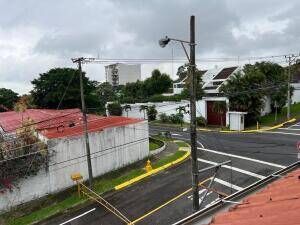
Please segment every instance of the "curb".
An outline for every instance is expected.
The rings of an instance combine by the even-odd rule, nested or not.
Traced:
[[[218,131],[216,132],[225,133],[252,133],[266,131],[273,130],[281,127],[288,123],[291,123],[296,121],[296,118],[293,118],[280,124],[276,125],[272,127],[269,127],[260,129],[256,129],[240,131],[232,131],[230,130]],[[204,129],[198,129],[197,130],[203,131],[207,131],[211,132],[216,130]]]
[[[190,156],[190,148],[188,147],[179,147],[178,151],[185,151],[186,153],[181,157],[172,162],[169,163],[165,165],[152,170],[151,171],[141,175],[123,183],[118,185],[114,187],[115,190],[119,190],[124,188],[134,183],[141,181],[141,180],[150,176],[156,174],[161,171],[166,169],[177,164],[178,164],[183,161]]]

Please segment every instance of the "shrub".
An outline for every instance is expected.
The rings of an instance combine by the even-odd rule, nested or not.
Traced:
[[[205,118],[201,116],[199,117],[197,117],[196,120],[197,126],[206,126],[207,124],[207,122]]]
[[[164,123],[166,123],[170,121],[170,120],[169,116],[165,113],[161,113],[159,116],[160,121]]]
[[[157,111],[155,105],[151,105],[153,106],[148,107],[147,114],[149,122],[150,121],[156,120]]]
[[[169,118],[172,123],[177,124],[182,124],[183,122],[183,114],[181,113],[177,113],[175,114],[171,114]]]
[[[121,103],[115,102],[114,103],[108,104],[107,107],[109,114],[110,115],[117,116],[121,116],[122,114],[122,106],[119,104]]]

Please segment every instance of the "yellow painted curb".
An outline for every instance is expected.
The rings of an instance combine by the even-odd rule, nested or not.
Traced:
[[[179,151],[186,151],[186,153],[181,157],[174,161],[152,170],[151,171],[136,177],[132,179],[114,187],[115,190],[119,190],[126,187],[143,179],[150,176],[155,174],[174,165],[179,163],[183,161],[190,156],[190,148],[188,147],[179,147]]]
[[[232,131],[228,130],[222,131],[218,131],[221,133],[252,133],[256,132],[267,131],[279,128],[283,126],[288,123],[291,123],[296,121],[296,118],[292,118],[294,119],[291,119],[280,124],[276,125],[272,127],[270,127],[259,129],[248,130],[240,131],[241,132],[237,131]]]

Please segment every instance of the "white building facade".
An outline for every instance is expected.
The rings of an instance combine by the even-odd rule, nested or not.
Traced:
[[[130,64],[117,63],[106,66],[105,67],[106,82],[110,83],[111,85],[115,87],[120,85],[124,85],[127,83],[136,82],[137,80],[141,80],[141,65],[139,64]]]

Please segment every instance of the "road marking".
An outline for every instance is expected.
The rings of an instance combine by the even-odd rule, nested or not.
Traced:
[[[222,165],[221,167],[222,167],[233,170],[234,171],[236,171],[247,175],[261,179],[265,179],[266,177],[255,173],[249,172],[251,171],[244,170],[239,168],[226,165]],[[205,159],[198,158],[197,160],[201,162],[207,163],[208,164],[217,165],[220,164],[212,161],[204,160]]]
[[[198,191],[199,195],[200,195],[207,189],[202,189]],[[193,195],[188,196],[187,198],[192,200],[193,199]]]
[[[300,131],[300,126],[299,129],[289,128],[279,128],[277,129],[287,130]]]
[[[170,135],[179,136],[183,136],[181,134],[173,133]]]
[[[196,142],[203,148],[205,148],[203,144],[199,141]]]
[[[71,222],[72,221],[73,221],[83,216],[96,210],[96,208],[94,208],[88,211],[73,218],[58,225],[63,225]]]
[[[171,199],[163,204],[147,213],[142,216],[138,218],[133,221],[132,220],[132,224],[134,224],[142,220],[152,214],[169,204],[186,194],[191,191],[192,191],[192,188],[191,188],[187,190]],[[212,177],[208,178],[200,182],[199,181],[199,185],[201,185],[205,183],[206,182],[211,179],[211,178]]]
[[[260,131],[263,133],[268,133],[281,134],[291,135],[300,136],[300,134],[296,133],[281,132],[276,131],[272,132],[264,131]]]
[[[244,190],[243,189],[243,188],[228,182],[220,179],[219,178],[215,178],[214,181],[223,185],[234,189],[238,191]]]
[[[238,158],[246,160],[255,162],[271,166],[281,168],[286,168],[285,166],[277,164],[264,161],[251,158],[238,155],[231,154],[218,151],[208,149],[204,148],[200,148],[198,146],[198,149],[200,149],[200,150],[209,152],[217,154],[231,157]]]

